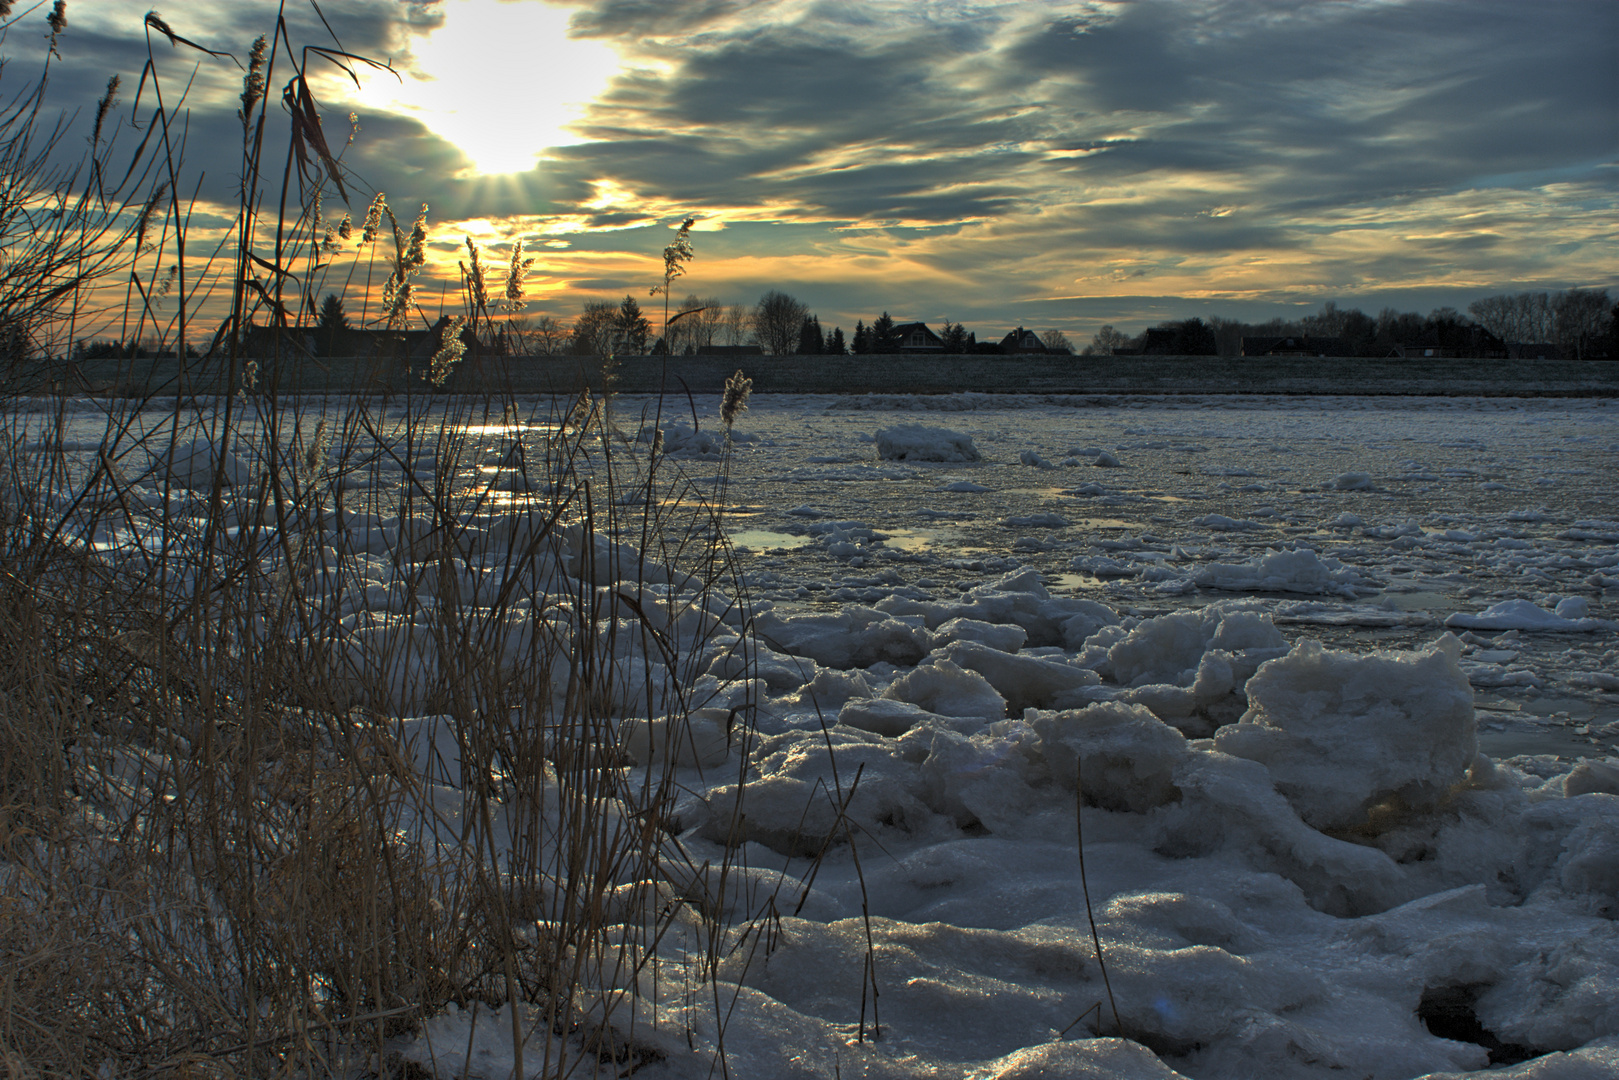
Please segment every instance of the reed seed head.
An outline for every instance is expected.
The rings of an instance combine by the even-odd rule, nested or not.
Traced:
[[[167,190],[167,181],[159,183],[152,191],[137,220],[135,249],[137,254],[146,249],[146,237],[153,218]]]
[[[464,262],[461,266],[470,295],[472,309],[475,313],[487,311],[488,301],[485,270],[482,265],[479,248],[470,236],[465,236],[465,245],[469,254],[470,266]]]
[[[527,272],[534,259],[523,259],[523,241],[519,238],[514,242],[512,256],[505,283],[503,306],[507,311],[514,313],[522,311],[525,304],[525,285]]]
[[[362,229],[362,243],[367,244],[374,243],[379,232],[383,213],[386,208],[385,194],[379,190],[372,198],[368,206]]]
[[[732,377],[728,378],[725,384],[721,410],[721,419],[728,429],[733,425],[736,418],[747,409],[747,405],[752,389],[752,380],[744,375],[739,368]]]
[[[264,95],[265,85],[264,72],[267,43],[265,37],[261,35],[254,42],[250,50],[248,70],[243,79],[243,90],[240,96],[242,107],[238,114],[245,128],[250,124],[252,112]]]
[[[99,143],[105,120],[115,103],[121,80],[119,76],[115,74],[109,78],[105,96],[98,101],[92,140],[92,147]],[[5,16],[0,13],[0,19]]]
[[[435,386],[442,386],[456,363],[460,361],[465,353],[466,345],[460,336],[468,323],[464,316],[456,316],[443,331],[440,347],[431,359],[426,378]]]
[[[404,260],[406,267],[410,269],[419,268],[425,264],[426,217],[429,210],[428,204],[424,203],[411,232]]]

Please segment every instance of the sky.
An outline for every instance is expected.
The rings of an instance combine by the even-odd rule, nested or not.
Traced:
[[[296,45],[334,45],[393,67],[360,70],[359,86],[328,64],[309,62],[326,130],[343,150],[356,221],[373,191],[384,191],[406,226],[427,203],[435,297],[452,287],[469,235],[499,265],[519,237],[531,256],[527,313],[571,318],[586,300],[634,296],[647,308],[675,227],[693,215],[695,257],[673,291],[745,304],[776,288],[805,301],[828,329],[889,312],[897,320],[960,321],[984,338],[1017,326],[1062,330],[1079,345],[1105,322],[1131,333],[1164,319],[1219,315],[1253,321],[1310,314],[1328,300],[1365,310],[1458,307],[1489,293],[1619,285],[1619,1],[1401,0],[1046,2],[1039,0],[328,0],[285,0],[287,36]],[[154,85],[189,108],[185,162],[199,229],[227,221],[241,173],[240,67],[153,36]],[[133,145],[134,96],[149,49],[142,22],[152,0],[69,0],[49,100],[84,123],[111,73],[123,75],[120,145]],[[164,14],[178,34],[245,61],[251,39],[273,27],[278,5],[266,0],[191,0]],[[44,54],[46,8],[18,4],[1,48],[7,97]],[[272,79],[271,139],[283,138],[285,62]],[[328,191],[327,217],[343,209]]]

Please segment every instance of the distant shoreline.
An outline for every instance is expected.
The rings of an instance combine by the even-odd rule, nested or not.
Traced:
[[[584,387],[630,394],[720,393],[726,378],[739,369],[753,381],[753,392],[838,395],[963,393],[1109,396],[1222,395],[1500,397],[1619,397],[1619,362],[1311,357],[1186,357],[793,355],[606,358],[571,356],[467,360],[452,374],[441,393],[575,394]],[[20,392],[124,396],[220,393],[230,385],[220,360],[192,360],[183,371],[174,359],[59,363],[43,368]],[[360,358],[304,359],[284,363],[276,383],[281,393],[435,393],[419,374]],[[260,388],[268,384],[271,365],[261,362]]]

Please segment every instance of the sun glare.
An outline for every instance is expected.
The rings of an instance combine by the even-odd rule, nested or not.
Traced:
[[[386,104],[416,116],[434,132],[463,150],[478,175],[501,174],[531,170],[543,149],[582,141],[566,128],[604,88],[618,67],[618,57],[603,43],[570,39],[567,34],[568,10],[537,0],[445,0],[441,26],[413,44],[414,74],[407,74],[403,84],[374,79],[371,84],[391,98]]]

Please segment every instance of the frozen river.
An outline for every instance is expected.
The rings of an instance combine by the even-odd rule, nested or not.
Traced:
[[[307,633],[366,667],[370,723],[399,744],[426,808],[397,832],[432,847],[434,820],[457,821],[485,785],[453,767],[486,710],[439,693],[471,653],[440,652],[447,609],[507,635],[479,656],[491,681],[525,678],[538,633],[625,625],[602,644],[603,821],[630,821],[664,853],[655,877],[593,878],[593,955],[633,958],[589,991],[618,1002],[639,1077],[1215,1080],[1456,1079],[1497,1065],[1519,1080],[1582,1080],[1619,1074],[1619,402],[1603,399],[759,396],[727,435],[715,401],[615,399],[610,436],[548,481],[512,465],[555,433],[566,404],[524,400],[501,416],[458,412],[454,453],[431,398],[410,442],[398,402],[356,422],[305,416],[283,441],[290,475],[326,504],[302,517]],[[153,432],[120,460],[118,496],[51,503],[111,560],[209,533],[215,506],[235,529],[295,519],[266,495],[255,429],[222,456],[206,434]],[[710,500],[740,558],[745,603],[703,591],[631,526],[613,544],[560,515],[537,534],[509,511],[575,497],[594,478],[596,514],[662,504],[637,455],[656,440],[695,495]],[[518,1028],[530,1063],[575,1034],[523,1001],[436,1010],[390,1048],[438,1076],[508,1076]],[[528,733],[566,713],[570,680],[557,676],[494,721]],[[61,451],[94,462],[105,420],[86,402],[55,419]],[[496,815],[475,850],[509,866],[518,826]],[[576,868],[558,861],[530,886],[562,893]],[[262,558],[281,571],[295,558],[272,530]],[[620,486],[603,497],[601,461],[615,454]],[[634,801],[662,777],[670,798],[649,809]],[[431,515],[409,507],[411,488],[438,493]],[[34,440],[54,422],[45,412],[20,421]],[[625,898],[665,898],[651,915]]]
[[[1598,399],[1296,398],[1019,398],[955,395],[934,397],[763,397],[738,422],[726,519],[733,542],[746,551],[754,595],[790,610],[902,596],[930,600],[955,596],[1018,566],[1038,568],[1053,593],[1095,598],[1139,616],[1242,596],[1270,613],[1289,638],[1308,636],[1346,647],[1412,647],[1437,637],[1447,620],[1517,598],[1551,612],[1565,599],[1583,600],[1588,618],[1619,619],[1619,403]],[[1481,743],[1490,753],[1610,753],[1619,735],[1619,639],[1612,630],[1561,632],[1503,619],[1501,627],[1457,628],[1480,709]],[[878,460],[876,432],[901,425],[922,425],[967,434],[982,459],[971,463]],[[1352,583],[1347,589],[1310,580],[1257,583],[1198,574],[1207,564],[1237,564],[1300,547],[1310,549]],[[683,462],[694,477],[705,473],[698,454]]]

